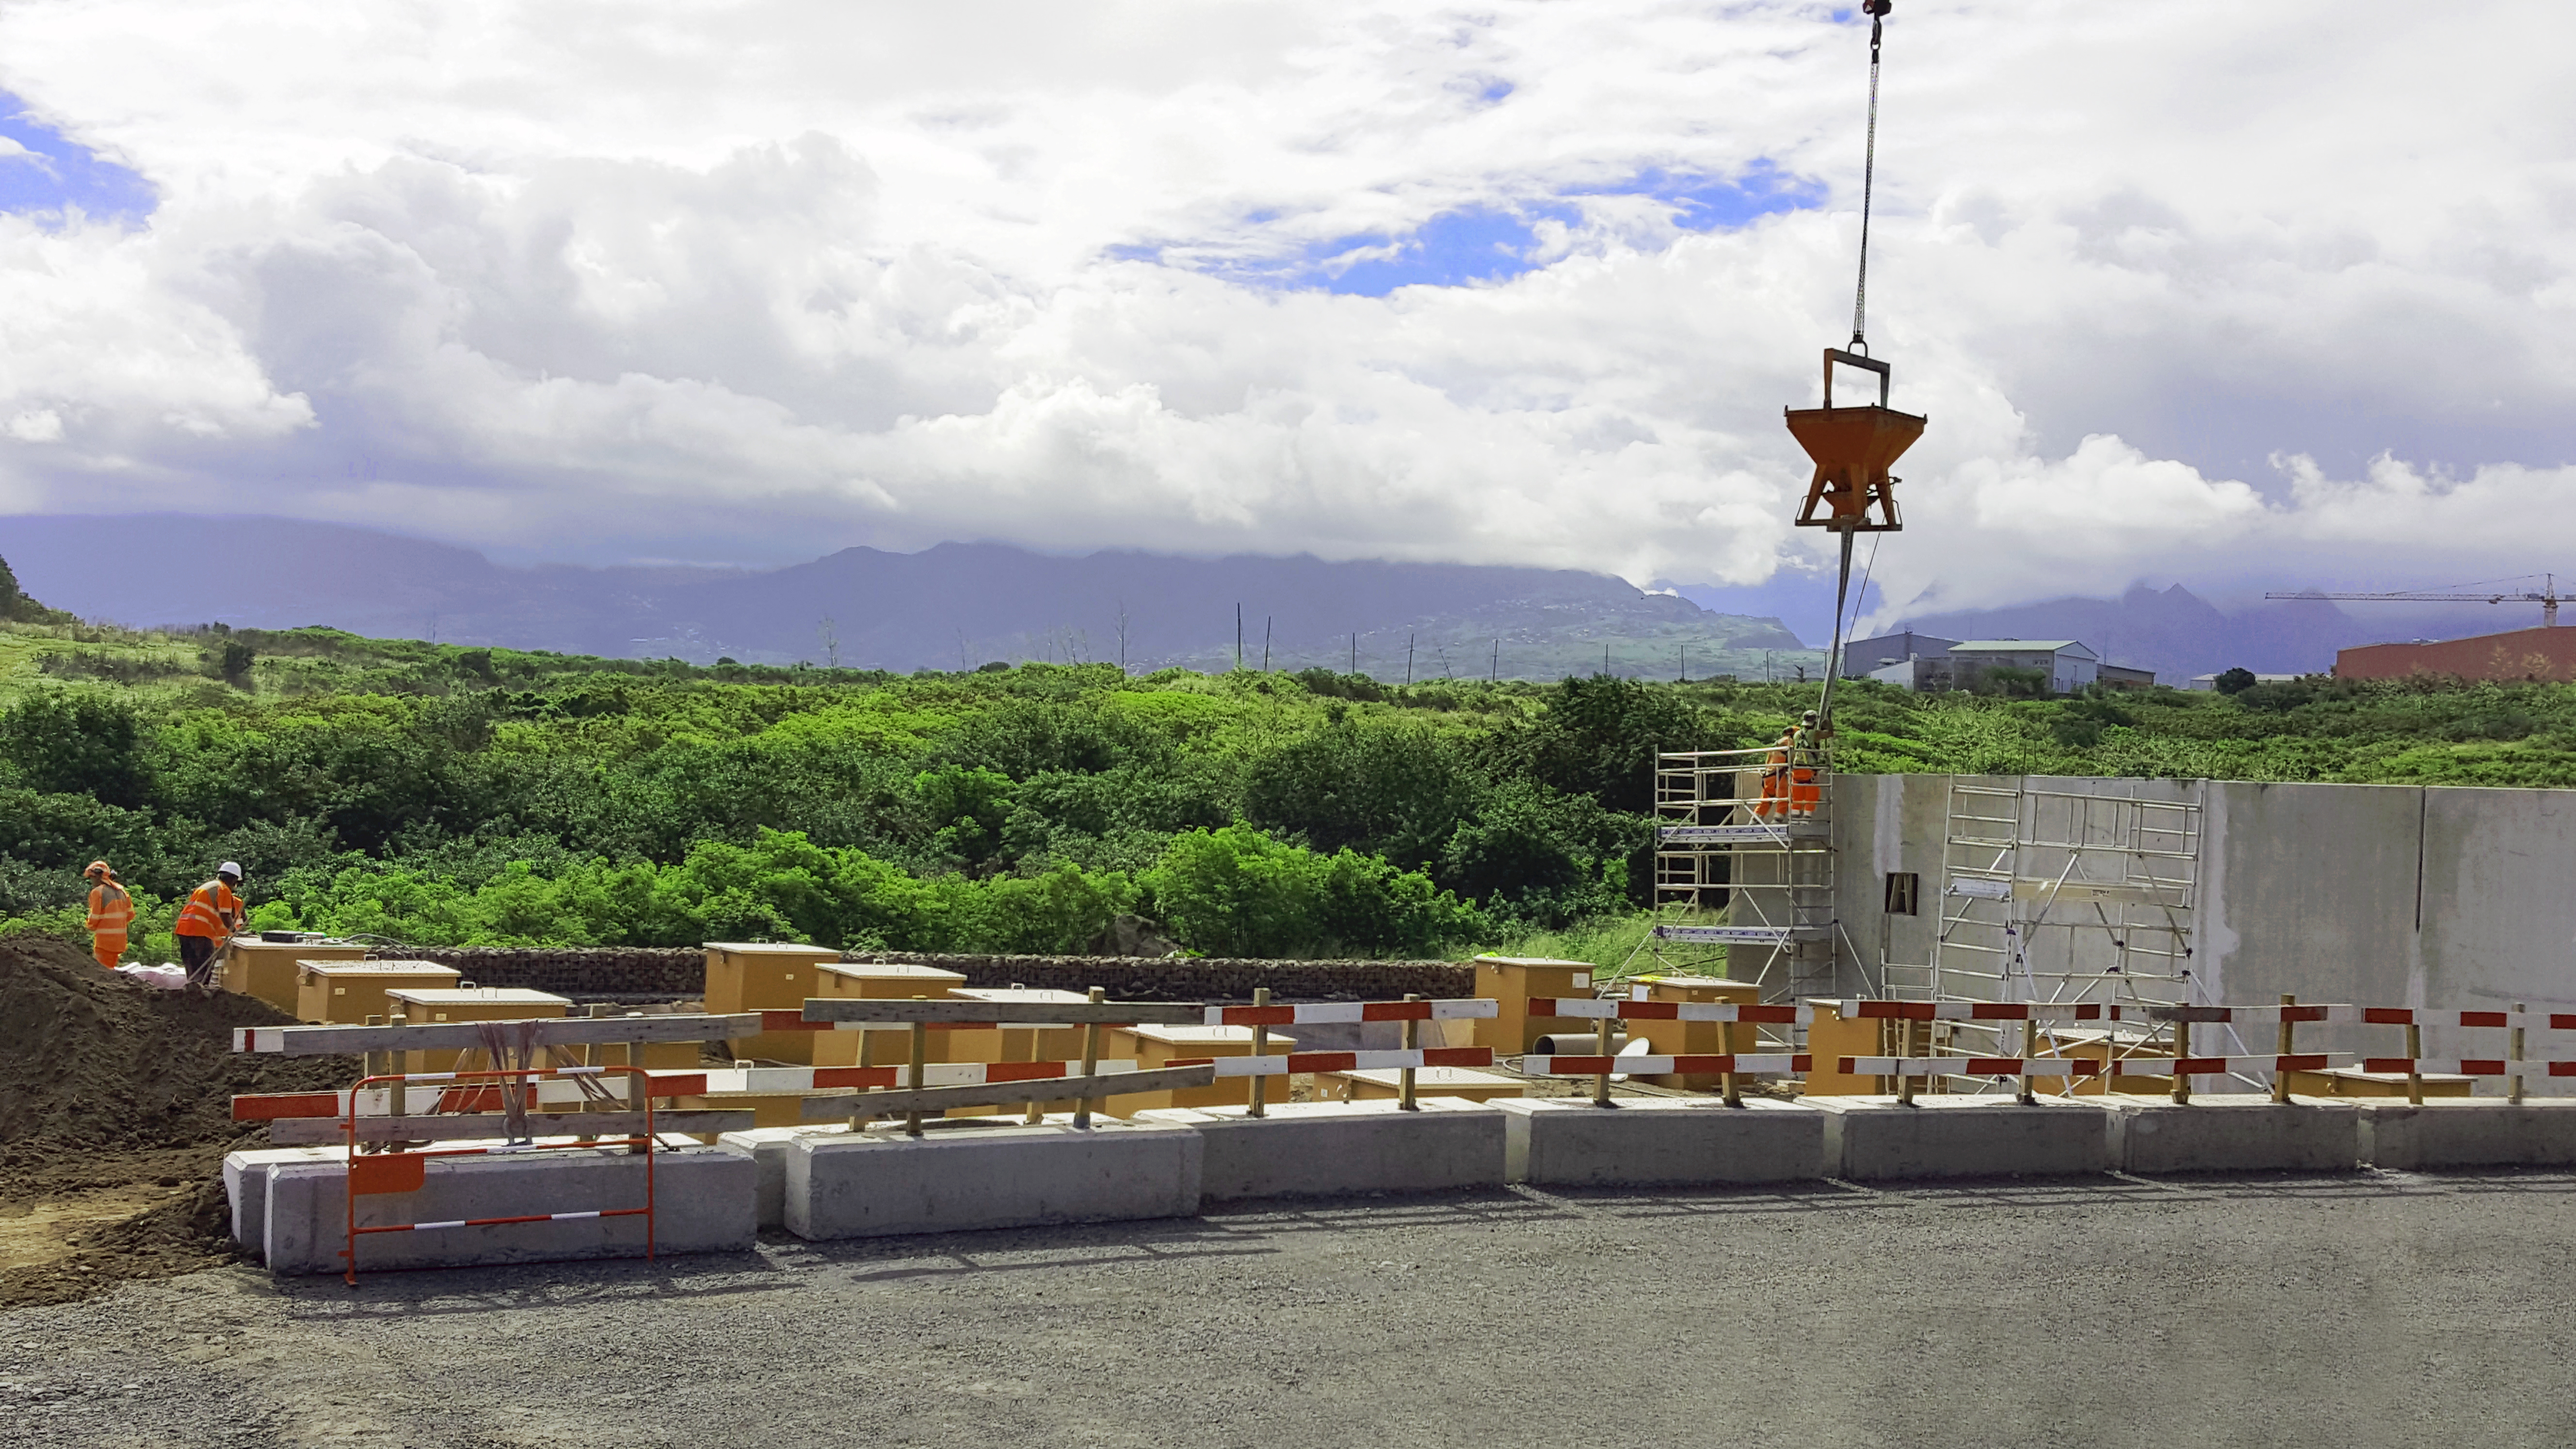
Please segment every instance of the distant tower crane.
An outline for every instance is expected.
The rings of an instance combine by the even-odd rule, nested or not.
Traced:
[[[2539,588],[2467,589],[2362,593],[2292,592],[2269,592],[2264,597],[2268,600],[2303,600],[2398,602],[2476,602],[2496,604],[2510,600],[2536,602],[2542,606],[2542,627],[2557,626],[2557,613],[2562,597],[2555,588],[2554,574],[2542,574],[2543,586]]]

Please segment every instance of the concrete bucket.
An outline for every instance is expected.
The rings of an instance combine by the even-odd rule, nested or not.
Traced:
[[[1887,408],[1890,364],[1836,349],[1825,350],[1824,407],[1785,410],[1787,426],[1817,466],[1795,523],[1841,531],[1896,531],[1902,528],[1889,468],[1922,435],[1928,419]],[[1879,375],[1880,397],[1878,404],[1835,408],[1832,398],[1832,370],[1837,362],[1871,371]]]

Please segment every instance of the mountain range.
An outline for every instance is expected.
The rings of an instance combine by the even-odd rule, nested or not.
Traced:
[[[1644,677],[1815,673],[1823,660],[1777,620],[1711,612],[1670,593],[1648,593],[1610,576],[1563,570],[1254,556],[1200,559],[1116,551],[1067,558],[996,545],[949,543],[908,555],[855,547],[782,569],[508,567],[469,549],[367,529],[271,518],[134,515],[0,518],[0,548],[31,595],[84,617],[142,626],[217,622],[270,629],[323,624],[363,634],[587,654],[916,670],[969,668],[994,660],[1114,661],[1138,672],[1168,666],[1220,669],[1234,662],[1239,613],[1244,664],[1353,669],[1384,679],[1486,676],[1551,679],[1598,669]]]

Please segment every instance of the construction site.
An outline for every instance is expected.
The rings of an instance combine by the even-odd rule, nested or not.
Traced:
[[[1868,178],[1851,339],[1822,350],[1820,405],[1784,411],[1812,467],[1793,519],[1839,553],[1830,657],[1804,719],[1758,749],[1652,749],[1651,932],[1617,965],[1550,956],[1362,960],[923,954],[775,936],[670,949],[438,949],[226,921],[211,989],[147,983],[49,936],[0,943],[0,1444],[676,1444],[1409,1445],[2133,1443],[2567,1443],[2576,1433],[2559,1343],[2576,1323],[2549,1283],[2576,1243],[2576,790],[1837,770],[1836,681],[1878,544],[1904,527],[1894,467],[1926,430],[1866,341]],[[1872,0],[1868,169],[1875,176],[1881,0]],[[2564,652],[2549,627],[2512,646],[2546,680]],[[2451,666],[2420,651],[2378,665],[2391,676]]]

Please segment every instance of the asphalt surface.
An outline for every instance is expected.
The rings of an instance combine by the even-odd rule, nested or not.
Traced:
[[[125,1286],[94,1302],[0,1314],[0,1445],[721,1446],[1670,1446],[2536,1445],[2576,1444],[2570,1261],[2576,1254],[2576,1174],[2358,1175],[2327,1178],[2009,1183],[1765,1192],[1560,1195],[1520,1190],[1468,1197],[1334,1201],[1163,1222],[815,1246],[780,1237],[753,1255],[374,1276],[354,1291],[326,1278],[275,1283],[248,1267]]]

